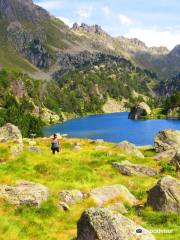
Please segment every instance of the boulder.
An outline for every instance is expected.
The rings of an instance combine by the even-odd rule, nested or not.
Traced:
[[[0,143],[3,142],[13,142],[13,145],[10,146],[10,152],[15,156],[19,154],[23,151],[23,141],[21,132],[18,127],[12,124],[8,123],[7,124],[0,128]]]
[[[48,188],[40,184],[34,183],[35,182],[23,181],[19,181],[15,186],[1,185],[0,186],[0,198],[4,199],[11,204],[19,206],[24,206],[24,205],[32,207],[40,207],[41,203],[44,201],[48,200],[49,194]]]
[[[124,142],[120,142],[118,145],[118,147],[119,147],[128,154],[134,155],[140,158],[144,158],[144,156],[140,150],[138,150],[137,146],[133,144],[126,141],[122,141]]]
[[[180,149],[180,131],[176,130],[168,129],[169,130],[164,130],[159,132],[155,138],[154,143],[156,152],[161,152],[166,151],[171,149],[175,149],[176,150]]]
[[[151,114],[151,110],[149,106],[144,102],[142,102],[136,106],[132,108],[131,112],[129,114],[128,118],[131,119],[135,120],[140,119],[150,114]]]
[[[148,196],[147,203],[153,207],[153,210],[166,211],[180,212],[180,181],[170,176],[165,176],[161,178],[155,186],[148,191]]]
[[[170,163],[174,165],[176,167],[176,171],[179,172],[180,170],[180,150],[178,150],[175,155],[171,162]]]
[[[84,197],[84,195],[81,191],[77,190],[64,190],[60,192],[59,195],[60,202],[63,202],[69,205],[78,203],[82,201]]]
[[[118,170],[121,174],[128,176],[147,176],[152,177],[157,175],[158,173],[158,171],[154,169],[149,167],[136,164],[133,164],[128,161],[124,161],[120,163],[116,162],[112,163],[112,166]]]
[[[90,208],[85,211],[78,222],[77,227],[77,240],[155,240],[155,239],[151,233],[139,226],[134,222],[118,213],[115,213],[105,208]]]
[[[163,160],[168,160],[169,161],[173,159],[176,153],[176,150],[172,149],[162,152],[159,153],[153,158],[158,161]]]
[[[126,187],[122,185],[118,184],[116,184],[116,185],[100,187],[92,190],[90,193],[91,198],[92,198],[97,205],[101,206],[109,202],[114,202],[112,201],[121,202],[126,202],[130,204],[131,205],[136,205],[138,202],[134,195],[132,195]]]
[[[6,142],[11,141],[19,143],[22,143],[22,135],[18,127],[12,124],[8,123],[6,125],[0,128],[0,142]]]

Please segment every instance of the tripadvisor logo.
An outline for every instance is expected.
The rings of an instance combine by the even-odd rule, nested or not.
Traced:
[[[136,234],[146,234],[150,233],[155,234],[172,234],[174,231],[171,229],[156,229],[146,230],[142,228],[138,227],[140,228],[136,228],[135,231]]]

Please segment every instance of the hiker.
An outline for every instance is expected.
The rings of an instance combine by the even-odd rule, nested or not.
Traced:
[[[57,134],[54,134],[53,137],[51,144],[51,149],[53,154],[55,154],[57,151],[59,154],[59,141],[57,137]]]

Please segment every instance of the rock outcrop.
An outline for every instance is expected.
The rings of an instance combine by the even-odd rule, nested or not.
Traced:
[[[106,33],[102,30],[101,26],[97,25],[98,24],[90,26],[84,23],[83,22],[80,26],[78,23],[74,23],[72,29],[75,31],[84,31],[89,33],[93,33],[99,35],[104,34]]]
[[[168,161],[172,160],[176,153],[176,150],[174,149],[169,149],[171,150],[164,151],[157,154],[154,158],[154,159],[158,161],[161,160],[168,160]]]
[[[116,169],[122,174],[128,176],[147,176],[152,177],[157,175],[158,173],[158,171],[154,169],[149,167],[136,164],[133,164],[128,161],[124,161],[120,163],[116,162],[112,163],[112,166]]]
[[[146,103],[142,102],[141,103],[134,107],[129,114],[129,117],[127,118],[135,120],[140,119],[150,114],[151,114],[151,110],[149,106]]]
[[[86,66],[94,66],[107,63],[111,63],[115,62],[121,66],[126,66],[130,71],[132,68],[132,67],[131,63],[127,60],[119,56],[111,54],[102,53],[100,52],[96,53],[92,53],[88,51],[82,51],[82,52],[74,54],[70,54],[62,52],[61,51],[58,55],[58,59],[57,60],[61,70],[58,71],[53,74],[53,78],[58,81],[60,77],[64,75],[67,71],[72,71],[80,68]]]
[[[155,186],[148,191],[148,196],[147,203],[152,206],[154,210],[164,211],[166,212],[171,211],[176,212],[180,212],[180,181],[170,176],[164,176],[166,177],[162,177]]]
[[[35,5],[32,0],[0,0],[0,14],[2,17],[3,18],[9,21],[18,21],[16,20],[25,21],[29,21],[35,23],[41,22],[41,21],[50,19],[50,16],[48,12],[40,7]]]
[[[178,150],[175,155],[173,159],[172,159],[170,163],[174,165],[176,167],[176,171],[179,172],[180,170],[180,150]]]
[[[171,149],[175,149],[176,150],[180,149],[180,131],[176,130],[168,129],[169,130],[164,130],[159,132],[155,138],[154,143],[155,148],[156,152],[161,152],[166,151]]]
[[[91,198],[92,198],[97,205],[101,206],[111,201],[122,202],[122,203],[125,202],[129,203],[131,205],[136,205],[138,202],[134,195],[132,195],[126,187],[122,185],[118,184],[116,184],[116,185],[100,187],[92,190],[90,193]]]
[[[26,30],[22,25],[20,22],[11,22],[7,29],[7,36],[8,40],[22,56],[26,57],[30,62],[39,68],[48,68],[51,64],[51,58],[49,54],[45,48],[43,47],[43,43],[46,39],[46,35],[42,27],[38,27],[35,34],[31,34],[33,33],[29,30]]]
[[[138,150],[137,146],[133,144],[126,141],[122,141],[124,142],[120,142],[118,145],[118,147],[119,147],[128,154],[134,155],[140,158],[144,158],[144,155],[140,152],[142,151]]]
[[[0,198],[4,199],[5,200],[11,204],[19,206],[23,206],[24,205],[32,207],[40,207],[41,203],[44,201],[48,200],[49,194],[48,188],[40,184],[35,183],[26,181],[21,181],[17,183],[16,186],[0,185]]]
[[[120,214],[116,214],[113,212],[107,209],[103,208],[90,208],[83,213],[77,225],[77,231],[78,233],[77,240],[155,240],[155,239],[152,234],[151,234],[146,230],[136,224],[136,223],[125,217]],[[140,233],[138,233],[139,231],[140,229]]]

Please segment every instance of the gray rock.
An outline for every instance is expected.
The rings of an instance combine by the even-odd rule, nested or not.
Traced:
[[[23,149],[23,142],[22,135],[20,131],[16,126],[9,123],[6,124],[6,125],[0,128],[0,142],[13,142],[13,145],[10,146],[10,152],[14,155],[12,156],[16,156],[21,153],[22,153]]]
[[[69,205],[78,203],[82,201],[84,197],[83,193],[81,191],[77,190],[64,190],[60,192],[59,195],[60,202],[63,202]]]
[[[105,208],[90,208],[83,213],[77,225],[77,231],[78,233],[77,240],[155,240],[155,239],[152,234],[151,234],[146,230],[139,226],[134,222],[118,213],[115,213]],[[138,229],[142,229],[142,233],[136,233],[137,228]]]
[[[18,22],[11,22],[7,29],[7,34],[8,40],[22,56],[26,57],[31,63],[40,68],[48,68],[51,64],[51,58],[49,54],[45,48],[44,48],[42,43],[40,39],[39,38],[35,38],[31,32],[27,30]],[[39,31],[39,30],[37,30],[36,36],[39,35],[43,35],[37,32]]]
[[[126,141],[122,141],[124,142],[120,142],[118,145],[118,147],[119,147],[128,154],[134,155],[140,158],[144,158],[144,155],[140,152],[142,151],[138,150],[137,146],[133,144]]]
[[[50,16],[48,12],[40,7],[34,4],[32,0],[0,0],[0,14],[3,19],[5,19],[10,22],[19,20],[20,21],[26,21],[34,23],[36,23],[36,24],[41,21],[46,21],[50,19]]]
[[[158,161],[161,160],[168,160],[168,161],[172,160],[176,153],[176,150],[172,149],[162,152],[159,153],[153,158]]]
[[[175,155],[171,162],[170,163],[174,165],[176,167],[176,171],[179,172],[180,170],[180,150],[178,150]]]
[[[131,111],[128,118],[131,119],[135,120],[138,119],[139,119],[148,115],[151,114],[151,110],[149,106],[146,103],[142,102],[141,103],[134,107]]]
[[[158,171],[154,169],[149,167],[136,164],[133,164],[128,161],[124,161],[120,163],[116,162],[112,163],[112,166],[118,170],[121,174],[128,176],[148,176],[152,177],[158,174]]]
[[[167,211],[180,212],[180,181],[170,176],[164,176],[166,177],[162,177],[155,186],[148,191],[148,196],[147,203],[152,206],[154,210],[164,211],[167,212]]]
[[[155,138],[154,143],[156,152],[161,152],[166,151],[171,149],[175,149],[176,150],[180,149],[180,131],[176,130],[168,129],[169,130],[164,130],[159,132]]]
[[[22,135],[20,131],[16,126],[9,123],[6,124],[6,125],[0,128],[0,142],[4,142],[13,141],[18,143],[22,143]]]
[[[97,205],[101,206],[111,201],[115,201],[117,202],[121,201],[122,202],[126,202],[130,204],[131,205],[136,205],[138,202],[134,195],[132,195],[126,187],[122,185],[118,184],[116,184],[116,185],[100,187],[92,190],[90,193],[91,198],[92,198]]]
[[[11,204],[19,206],[24,205],[32,207],[40,207],[41,203],[44,201],[48,200],[49,194],[48,188],[40,184],[35,183],[26,181],[21,181],[17,183],[16,186],[0,185],[0,198],[4,199]]]

